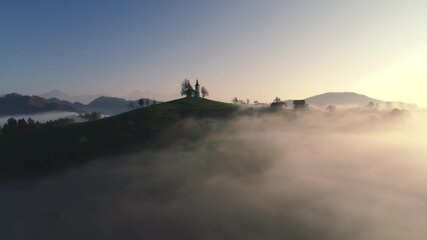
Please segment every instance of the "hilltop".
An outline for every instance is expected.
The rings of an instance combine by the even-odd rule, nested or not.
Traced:
[[[189,117],[197,118],[201,117],[216,118],[227,117],[237,109],[235,105],[199,98],[184,98],[151,106],[95,121],[42,129],[30,130],[12,135],[0,136],[0,145],[2,149],[0,153],[0,162],[1,176],[8,177],[38,172],[52,172],[56,169],[87,161],[97,156],[106,155],[119,151],[136,144],[142,144],[146,147],[157,147],[180,137],[179,128],[174,135],[163,136],[181,121]]]
[[[370,102],[379,103],[383,103],[383,101],[376,99],[360,94],[352,92],[328,92],[330,93],[326,93],[310,97],[306,99],[307,103],[310,104],[321,106],[331,105],[361,105],[365,106],[366,105]]]

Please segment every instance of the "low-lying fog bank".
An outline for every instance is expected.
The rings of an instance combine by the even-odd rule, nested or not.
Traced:
[[[3,126],[7,121],[7,120],[11,118],[20,119],[24,118],[25,119],[31,118],[35,121],[39,121],[40,123],[44,123],[51,120],[56,120],[60,118],[78,117],[78,113],[72,112],[46,112],[48,113],[30,114],[24,115],[8,116],[4,116],[0,117],[0,125]]]
[[[0,234],[3,239],[232,239],[423,239],[427,233],[424,222],[427,217],[427,150],[425,122],[427,115],[421,111],[394,115],[387,112],[362,110],[337,111],[329,113],[316,111],[279,113],[266,116],[242,117],[219,124],[206,138],[194,143],[182,142],[161,151],[142,152],[114,159],[101,159],[53,178],[24,183],[0,185]],[[188,124],[190,132],[192,124]]]
[[[45,112],[47,113],[29,114],[25,115],[7,116],[1,116],[0,119],[0,126],[3,126],[6,122],[7,124],[7,120],[11,118],[15,118],[16,120],[20,119],[24,118],[22,119],[28,120],[28,118],[30,118],[41,123],[44,123],[62,118],[71,118],[73,119],[75,123],[89,121],[86,119],[81,117],[80,118],[78,113],[72,112]],[[101,118],[108,117],[108,115],[101,115]]]

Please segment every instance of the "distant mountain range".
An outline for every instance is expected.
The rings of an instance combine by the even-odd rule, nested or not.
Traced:
[[[88,111],[94,111],[99,112],[103,114],[110,115],[114,115],[125,112],[130,110],[130,104],[133,104],[134,108],[139,107],[138,101],[132,101],[121,98],[100,96],[102,97],[97,98],[87,105],[84,106],[83,110]],[[145,104],[152,105],[154,101],[154,100],[146,98],[142,98],[145,100]]]
[[[138,90],[122,97],[123,98],[129,100],[135,100],[139,99],[144,98],[154,99],[164,101],[168,101],[179,98],[180,96],[177,94],[172,94],[174,93],[164,95],[155,93],[150,91],[145,91],[143,92]]]
[[[84,104],[77,102],[74,103],[56,98],[47,99],[39,96],[27,96],[13,93],[0,97],[0,116],[9,116],[41,113],[55,111],[63,111],[80,113],[85,112],[96,111],[106,115],[116,115],[130,110],[130,106],[132,103],[135,108],[139,106],[137,101],[131,101],[120,98],[102,96],[95,99],[88,104]],[[153,104],[153,100],[149,99],[145,99],[147,105]]]
[[[56,96],[48,99],[38,96],[25,96],[14,93],[0,97],[0,116],[6,116],[24,114],[30,114],[54,111],[87,112],[92,111],[96,111],[106,115],[114,115],[125,112],[130,110],[131,102],[135,108],[138,106],[137,101],[127,100],[128,99],[142,99],[144,93],[151,97],[155,97],[154,93],[136,91],[131,94],[126,96],[126,99],[122,98],[101,96],[96,98],[87,104],[76,102],[71,102],[65,99],[58,98],[58,97],[69,98],[70,96],[60,91],[57,90],[50,92],[50,95],[45,94],[44,96]],[[325,106],[330,105],[366,106],[370,102],[377,104],[387,104],[386,102],[363,95],[351,92],[332,92],[318,95],[307,98],[306,101],[309,105]],[[394,106],[409,108],[413,107],[413,105],[397,102],[393,102]],[[145,98],[150,106],[154,101],[146,97]],[[292,100],[285,101],[292,104]]]
[[[66,101],[74,103],[75,102],[79,102],[84,104],[88,104],[94,100],[102,96],[109,96],[104,94],[84,95],[72,96],[62,91],[56,89],[49,92],[38,95],[40,97],[47,99],[55,98]],[[137,90],[120,98],[127,100],[138,100],[142,98],[154,99],[162,101],[167,101],[179,98],[179,94],[158,94],[154,92],[148,91],[141,91]]]
[[[75,102],[79,102],[84,104],[88,104],[95,99],[102,96],[103,95],[87,95],[71,96],[66,93],[59,90],[52,90],[52,91],[38,95],[40,97],[47,99],[56,98],[62,100],[68,101],[73,103]]]
[[[0,97],[0,116],[8,115],[27,114],[33,114],[42,112],[57,111],[65,111],[76,112],[78,111],[70,102],[64,103],[57,99],[53,99],[49,100],[36,96],[25,96],[14,93],[12,93],[4,96],[5,97]]]

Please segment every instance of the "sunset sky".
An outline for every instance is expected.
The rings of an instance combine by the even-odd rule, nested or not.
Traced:
[[[150,91],[165,94],[179,91],[179,84],[185,77],[193,81],[197,78],[207,87],[213,99],[228,101],[233,97],[262,101],[270,101],[276,96],[286,99],[303,98],[326,92],[343,91],[353,91],[383,100],[396,100],[414,103],[427,108],[427,1],[368,0],[350,1],[269,1],[265,0],[171,1],[161,0],[143,1],[107,1],[65,0],[37,1],[1,0],[0,5],[0,94],[15,92],[26,94],[38,94],[55,89],[59,89],[73,95],[86,94],[104,94],[123,96],[135,90]]]

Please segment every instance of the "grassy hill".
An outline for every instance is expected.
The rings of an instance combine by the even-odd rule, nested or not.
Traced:
[[[139,144],[147,148],[154,147],[162,144],[160,136],[185,118],[216,118],[227,117],[237,109],[234,105],[204,99],[184,98],[125,113],[91,122],[74,124],[51,128],[37,129],[0,137],[0,177],[7,178],[43,172],[53,172],[58,169],[88,161],[94,157],[117,153],[121,153],[133,145]],[[180,136],[169,136],[174,139]]]

